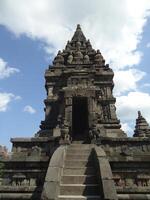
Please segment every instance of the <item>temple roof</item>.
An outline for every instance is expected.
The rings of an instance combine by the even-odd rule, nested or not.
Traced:
[[[105,67],[105,61],[100,51],[98,50],[94,50],[91,45],[90,40],[87,40],[83,33],[81,28],[79,24],[78,24],[74,34],[71,40],[72,41],[68,41],[66,46],[64,50],[61,52],[60,50],[54,60],[53,64],[55,65],[68,66],[66,65],[76,64],[80,64],[89,65],[94,64],[101,67]]]

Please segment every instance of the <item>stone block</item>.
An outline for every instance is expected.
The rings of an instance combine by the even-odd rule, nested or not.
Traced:
[[[66,148],[65,146],[60,146],[54,153],[52,156],[52,158],[51,158],[49,167],[58,167],[63,166],[64,159],[64,155]]]
[[[47,177],[46,175],[45,181],[47,182],[52,181],[50,182],[55,182],[59,181],[61,174],[62,168],[54,167],[49,167]]]
[[[106,199],[107,200],[117,200],[118,199],[117,196],[116,191],[113,180],[103,180],[102,182],[103,188],[104,200]]]
[[[59,190],[59,182],[45,182],[44,185],[44,190],[43,188],[41,199],[43,200],[47,199],[45,200],[52,200],[57,199],[58,194]]]
[[[108,160],[103,158],[99,158],[99,163],[101,178],[104,179],[112,179],[112,174],[110,166]]]
[[[57,128],[53,129],[53,136],[56,137],[60,137],[61,135],[61,133],[60,128]]]

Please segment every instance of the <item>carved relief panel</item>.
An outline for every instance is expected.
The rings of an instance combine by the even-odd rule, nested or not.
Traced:
[[[104,105],[102,106],[103,110],[103,115],[105,121],[106,119],[106,121],[110,119],[111,119],[110,107],[109,104]]]
[[[91,79],[88,78],[90,77],[82,77],[78,76],[80,77],[70,77],[67,82],[67,85],[70,86],[79,86],[85,88],[83,87],[87,87],[93,85],[93,80]]]
[[[121,187],[148,187],[150,186],[150,175],[148,174],[140,174],[136,175],[135,173],[127,173],[129,174],[123,173],[114,173],[113,175],[113,179],[115,183],[116,186]]]

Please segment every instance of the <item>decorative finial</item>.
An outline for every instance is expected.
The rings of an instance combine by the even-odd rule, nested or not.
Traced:
[[[80,24],[77,24],[77,30],[81,30],[81,28]]]
[[[54,66],[56,64],[64,64],[64,58],[61,54],[61,51],[59,49],[58,53],[53,62]]]
[[[139,119],[142,115],[141,116],[141,111],[138,111],[138,117]]]
[[[83,43],[87,42],[86,41],[86,39],[81,29],[80,24],[78,24],[75,32],[72,38],[71,43],[79,41]]]

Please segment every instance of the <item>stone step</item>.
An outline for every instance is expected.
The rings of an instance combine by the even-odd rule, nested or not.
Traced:
[[[74,143],[69,146],[67,147],[70,148],[77,148],[80,149],[78,148],[83,149],[91,149],[91,144],[78,144]]]
[[[76,159],[82,160],[86,160],[90,159],[91,160],[93,158],[92,155],[86,154],[84,155],[83,153],[82,155],[78,154],[73,154],[67,153],[66,158],[66,160],[71,160],[75,159],[78,160]]]
[[[85,184],[87,185],[81,184],[61,184],[60,187],[60,195],[84,195],[82,196],[91,195],[100,195],[99,189],[99,185],[97,184]]]
[[[80,147],[72,146],[70,146],[66,149],[69,150],[75,150],[81,151],[84,150],[82,151],[87,150],[91,151],[91,148],[87,147],[82,147],[78,146]]]
[[[71,154],[75,154],[79,155],[77,154],[84,155],[88,155],[92,152],[91,151],[90,149],[82,149],[82,150],[74,148],[69,149],[69,147],[66,151],[67,155],[68,153]]]
[[[64,184],[88,184],[92,183],[93,184],[97,184],[97,179],[95,175],[81,175],[75,176],[72,175],[68,176],[62,176],[61,183]]]
[[[66,168],[71,167],[73,166],[74,167],[89,167],[93,165],[93,162],[92,161],[82,160],[65,160],[65,167],[68,167]]]
[[[73,167],[67,167],[63,169],[63,175],[94,175],[95,173],[95,169],[92,167],[82,167],[82,168],[71,166]]]
[[[60,195],[58,196],[59,200],[100,200],[101,199],[100,195],[95,196],[97,195],[89,196],[75,195]]]

